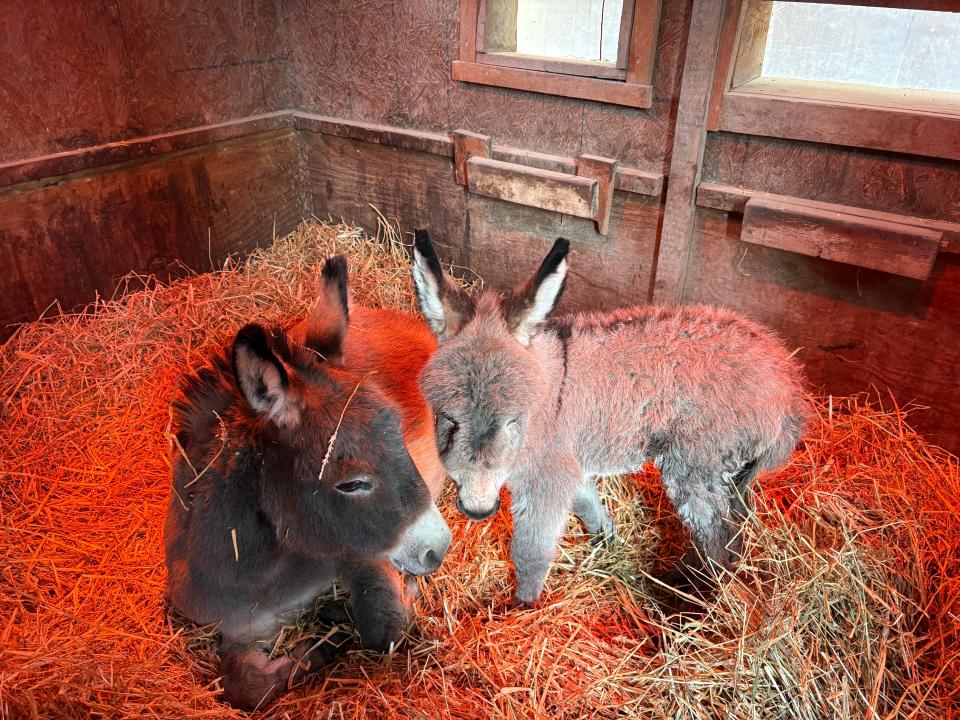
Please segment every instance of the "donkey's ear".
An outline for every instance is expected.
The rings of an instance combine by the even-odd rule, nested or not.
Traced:
[[[466,322],[473,316],[474,308],[473,301],[467,293],[443,273],[439,259],[427,231],[416,228],[412,268],[412,273],[420,310],[433,332],[442,341],[457,334]]]
[[[522,345],[528,345],[540,326],[555,308],[564,289],[567,270],[566,256],[569,250],[569,241],[563,238],[558,238],[534,275],[526,282],[514,290],[504,301],[503,306],[504,316],[513,335]]]
[[[235,339],[232,352],[232,365],[238,387],[253,410],[284,428],[294,428],[299,422],[299,412],[289,393],[289,376],[284,366],[271,349],[266,331],[261,325],[249,324],[240,330]]]
[[[338,361],[342,353],[342,344],[348,330],[348,302],[347,298],[348,280],[347,262],[343,256],[339,255],[328,259],[323,267],[320,278],[319,299],[303,321],[298,331],[296,340],[305,347],[315,352],[325,361]]]

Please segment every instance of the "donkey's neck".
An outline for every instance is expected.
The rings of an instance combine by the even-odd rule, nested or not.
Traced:
[[[529,350],[538,363],[542,374],[541,394],[532,421],[538,431],[543,431],[540,437],[548,437],[553,433],[547,432],[555,423],[562,410],[568,369],[568,360],[567,353],[569,336],[552,331],[549,328],[533,337]]]

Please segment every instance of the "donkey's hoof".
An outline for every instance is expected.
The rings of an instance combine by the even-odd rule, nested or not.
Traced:
[[[254,649],[226,652],[221,657],[221,669],[224,701],[236,708],[246,710],[262,709],[271,703],[281,691],[286,689],[294,669],[294,660],[286,656],[270,658],[267,654]]]

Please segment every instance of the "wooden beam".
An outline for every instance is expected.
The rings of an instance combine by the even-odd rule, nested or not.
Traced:
[[[522,69],[487,65],[461,61],[452,61],[452,80],[459,81],[596,101],[638,108],[649,108],[652,103],[652,85],[638,85],[622,82]]]
[[[374,123],[346,120],[340,118],[298,112],[294,114],[294,127],[298,130],[318,133],[421,152],[453,158],[454,148],[451,140],[446,134],[402,128]]]
[[[472,157],[467,162],[468,187],[470,192],[523,205],[544,209],[584,218],[594,218],[597,212],[598,200],[598,181],[591,178],[581,177],[521,166],[481,157]]]
[[[661,9],[661,0],[635,0],[634,15],[632,21],[630,45],[626,79],[627,83],[632,83],[640,85],[648,85],[652,84],[653,73],[657,47],[657,42]]]
[[[596,212],[593,218],[596,224],[597,232],[602,235],[607,235],[615,185],[615,174],[618,160],[591,155],[581,155],[577,160],[577,176],[595,179],[598,183]]]
[[[751,197],[745,206],[740,239],[745,242],[872,269],[925,281],[929,276],[939,250],[942,233],[935,230],[843,213],[831,212],[804,204],[786,203],[765,198]]]
[[[709,93],[715,68],[724,12],[724,0],[694,0],[679,98],[670,170],[654,287],[654,301],[658,303],[675,303],[681,301],[692,239],[695,209],[696,189],[699,182],[704,150]]]
[[[662,173],[654,173],[636,169],[619,167],[616,172],[615,184],[617,190],[654,197],[660,197],[663,189],[664,177]]]
[[[4,187],[142,159],[199,148],[212,144],[260,134],[292,126],[291,114],[288,110],[266,114],[246,117],[231,121],[194,127],[167,133],[140,137],[0,164],[0,187]]]
[[[698,206],[736,213],[743,213],[747,203],[751,198],[805,205],[825,212],[856,216],[868,219],[930,229],[942,233],[940,251],[948,253],[960,253],[960,223],[951,222],[898,214],[789,196],[712,183],[703,183],[698,187],[697,198]]]
[[[463,130],[454,130],[450,134],[454,147],[454,176],[457,183],[464,186],[468,184],[467,167],[467,162],[471,157],[476,156],[487,158],[491,156],[491,138],[487,136]]]
[[[479,6],[480,0],[461,0],[460,5],[459,56],[460,60],[468,62],[474,62],[476,57],[476,44],[478,24]]]
[[[857,103],[770,95],[744,91],[728,91],[723,100],[718,125],[721,130],[738,133],[799,140],[914,154],[960,161],[960,113],[885,108]]]

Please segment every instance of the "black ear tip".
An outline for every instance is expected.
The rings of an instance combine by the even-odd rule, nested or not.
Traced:
[[[414,241],[417,251],[424,256],[428,256],[434,254],[432,243],[430,239],[428,230],[416,228],[414,232]]]
[[[556,254],[564,258],[568,253],[570,248],[570,241],[567,239],[559,236],[552,247],[551,254]]]
[[[348,270],[346,258],[342,255],[336,255],[327,259],[322,270],[322,275],[324,279],[331,279],[345,283],[347,278]]]
[[[234,344],[234,351],[239,346],[248,346],[256,350],[267,347],[268,343],[266,332],[261,325],[254,323],[250,323],[240,329],[235,337]]]

